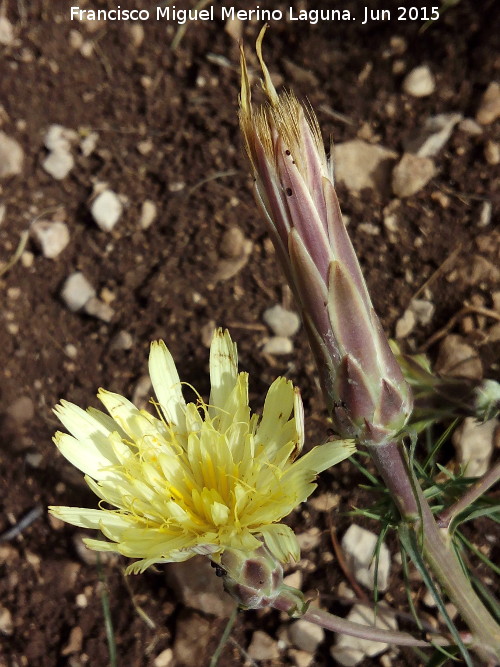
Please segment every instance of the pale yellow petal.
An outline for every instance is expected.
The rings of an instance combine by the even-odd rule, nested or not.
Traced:
[[[211,344],[210,353],[210,372],[211,390],[209,402],[209,414],[213,417],[217,412],[215,408],[224,408],[236,383],[238,372],[238,366],[237,349],[236,344],[232,341],[228,331],[224,331],[220,328],[215,331]]]
[[[184,417],[186,406],[182,391],[182,387],[175,364],[171,354],[163,341],[152,342],[149,359],[149,372],[154,390],[165,418],[169,424],[175,425],[180,432],[185,432],[185,417]]]

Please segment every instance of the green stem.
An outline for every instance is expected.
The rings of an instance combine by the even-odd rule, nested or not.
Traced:
[[[500,479],[500,460],[487,472],[483,476],[470,486],[460,499],[452,505],[444,510],[438,515],[437,520],[438,527],[447,529],[455,517],[475,501]]]
[[[415,509],[418,508],[416,519],[409,524],[422,542],[423,554],[433,574],[456,607],[472,633],[474,649],[486,660],[500,659],[500,628],[476,594],[464,572],[456,555],[444,538],[437,524],[427,501],[409,465],[402,444],[394,441],[385,444],[369,446],[369,451],[403,518],[415,518]]]

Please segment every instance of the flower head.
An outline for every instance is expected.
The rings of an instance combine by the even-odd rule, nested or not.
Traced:
[[[306,111],[292,93],[277,94],[262,55],[263,28],[257,41],[257,53],[263,73],[262,85],[268,103],[258,109],[253,107],[245,57],[241,49],[241,69],[240,124],[254,175],[256,200],[263,213],[289,283],[296,297],[320,371],[323,388],[339,434],[375,444],[389,440],[403,428],[412,410],[411,392],[391,351],[371,301],[357,258],[343,222],[335,189],[332,163],[326,156],[318,123],[312,110]]]
[[[94,550],[116,552],[139,560],[129,567],[130,571],[139,572],[156,563],[186,560],[197,553],[209,555],[217,563],[225,549],[253,552],[264,543],[272,554],[281,561],[299,557],[298,543],[290,528],[278,522],[309,496],[316,486],[313,481],[318,473],[351,455],[354,449],[352,442],[330,442],[315,448],[297,460],[304,441],[303,411],[299,392],[286,378],[278,378],[269,388],[261,418],[251,414],[248,402],[248,374],[238,373],[236,348],[227,332],[215,331],[210,353],[211,394],[208,405],[199,397],[196,403],[186,403],[173,358],[163,342],[154,342],[151,347],[149,370],[157,401],[157,417],[137,408],[122,396],[101,389],[97,395],[111,416],[91,408],[86,411],[64,400],[54,411],[71,435],[59,431],[54,439],[61,453],[85,474],[87,483],[105,505],[100,509],[50,507],[52,514],[73,525],[99,530],[110,541],[87,539],[85,544]]]

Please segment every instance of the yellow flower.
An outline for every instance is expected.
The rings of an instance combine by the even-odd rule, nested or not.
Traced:
[[[217,562],[225,549],[253,552],[264,542],[273,555],[281,561],[299,557],[299,546],[291,529],[279,521],[307,498],[316,487],[313,481],[316,474],[351,455],[355,449],[350,441],[327,442],[295,461],[303,445],[303,412],[300,394],[287,379],[279,378],[270,386],[261,418],[251,414],[248,402],[248,374],[238,373],[236,347],[228,332],[215,331],[210,354],[211,393],[208,405],[199,397],[197,404],[185,402],[180,381],[172,356],[162,341],[152,343],[149,361],[149,371],[157,399],[158,418],[137,408],[124,397],[101,389],[97,395],[111,416],[91,408],[86,411],[64,400],[54,411],[72,436],[58,431],[54,440],[61,453],[85,474],[88,485],[104,503],[101,509],[50,507],[51,514],[73,525],[99,530],[110,541],[87,539],[86,544],[92,550],[116,552],[138,560],[128,570],[139,573],[154,563],[183,561],[198,553],[209,555]]]

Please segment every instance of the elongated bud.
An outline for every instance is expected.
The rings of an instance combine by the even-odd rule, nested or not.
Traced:
[[[404,426],[412,410],[411,393],[388,343],[372,304],[357,258],[343,222],[334,186],[332,165],[326,156],[317,120],[311,110],[305,111],[292,93],[277,94],[262,56],[263,28],[257,41],[257,52],[264,76],[262,84],[268,104],[258,110],[252,107],[249,81],[243,49],[241,53],[242,80],[240,106],[240,123],[255,178],[256,199],[265,217],[279,257],[299,305],[319,369],[324,392],[339,434],[372,444],[381,443],[393,438]]]

